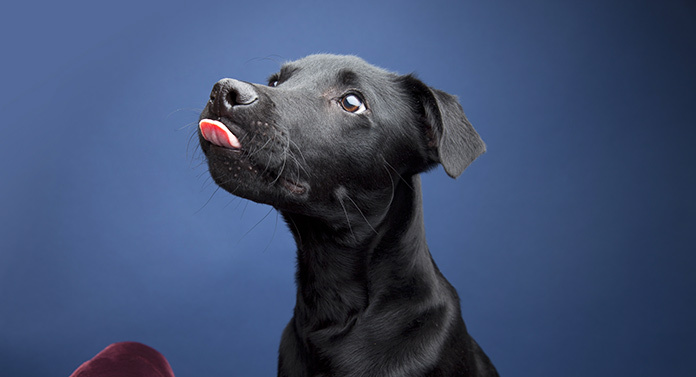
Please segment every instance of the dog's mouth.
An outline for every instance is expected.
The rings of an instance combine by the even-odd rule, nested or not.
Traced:
[[[299,182],[287,178],[282,175],[282,168],[278,174],[271,174],[268,170],[268,163],[263,170],[252,165],[253,161],[250,157],[244,158],[245,154],[256,154],[254,153],[246,153],[239,136],[234,134],[224,123],[219,120],[205,118],[199,121],[199,129],[202,137],[213,146],[217,147],[217,151],[231,160],[223,162],[227,170],[232,174],[234,179],[242,179],[242,172],[248,173],[252,172],[258,174],[264,175],[271,184],[278,183],[293,195],[300,196],[307,192],[307,186]],[[248,160],[244,165],[240,160]]]
[[[204,139],[217,146],[230,149],[235,149],[237,150],[241,148],[241,144],[236,136],[220,121],[209,119],[204,119],[199,122],[199,128]]]

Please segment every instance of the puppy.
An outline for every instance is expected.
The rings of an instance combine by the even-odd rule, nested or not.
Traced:
[[[294,314],[281,337],[277,376],[498,376],[494,366],[467,331],[461,316],[458,294],[439,271],[426,245],[419,174],[441,164],[448,175],[458,177],[486,148],[454,96],[429,87],[411,75],[402,76],[377,68],[354,56],[314,55],[286,64],[264,86],[226,78],[215,84],[199,122],[200,143],[215,183],[234,195],[273,206],[282,214],[297,243],[297,293]]]

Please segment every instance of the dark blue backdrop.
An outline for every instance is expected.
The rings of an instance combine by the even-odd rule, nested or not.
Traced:
[[[142,341],[165,353],[178,376],[275,376],[277,341],[294,305],[294,244],[278,215],[269,208],[233,198],[212,185],[193,136],[196,120],[214,82],[226,75],[260,83],[283,62],[318,52],[349,53],[399,73],[415,72],[430,85],[458,95],[471,121],[487,143],[488,151],[455,182],[440,169],[423,176],[428,237],[435,259],[461,295],[464,316],[471,331],[505,376],[696,376],[696,199],[696,135],[693,111],[696,98],[696,9],[690,1],[582,1],[275,2],[235,1],[148,4],[140,1],[98,2],[15,2],[0,13],[1,77],[0,200],[0,367],[3,376],[65,376],[109,343],[124,340]]]

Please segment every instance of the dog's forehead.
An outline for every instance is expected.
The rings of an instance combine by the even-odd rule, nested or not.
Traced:
[[[328,80],[337,80],[342,82],[357,81],[377,81],[394,76],[394,74],[388,71],[370,64],[358,57],[349,55],[341,55],[319,54],[317,55],[311,55],[301,59],[283,64],[282,70],[288,72],[295,74]]]

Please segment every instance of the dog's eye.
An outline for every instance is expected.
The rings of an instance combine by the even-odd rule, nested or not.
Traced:
[[[279,85],[280,81],[280,78],[278,73],[274,74],[268,79],[268,86],[272,87],[276,87]]]
[[[354,114],[358,114],[362,113],[366,111],[366,107],[362,99],[356,94],[350,94],[343,96],[339,101],[344,110]]]

